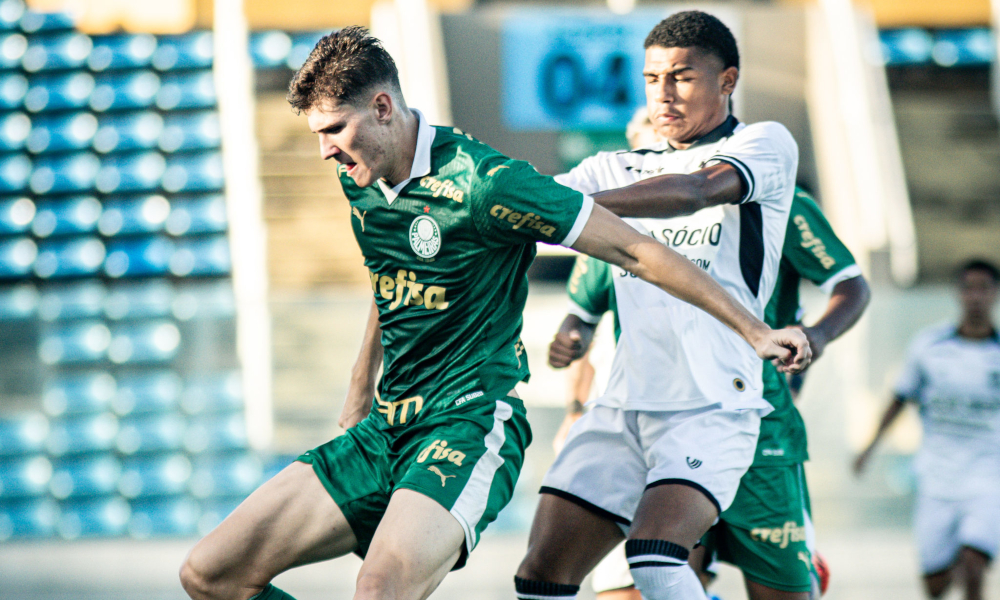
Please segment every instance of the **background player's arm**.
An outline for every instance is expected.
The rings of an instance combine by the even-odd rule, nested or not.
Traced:
[[[381,342],[381,332],[378,316],[378,308],[373,300],[359,356],[352,370],[348,391],[338,423],[343,429],[347,429],[355,425],[368,416],[375,391],[375,386],[379,369],[383,359],[383,348]]]
[[[728,163],[719,163],[689,174],[667,174],[645,179],[625,187],[593,194],[594,201],[619,216],[641,218],[670,218],[692,214],[702,209],[716,205],[740,203],[747,191],[743,179],[734,166]]]
[[[732,329],[751,345],[762,359],[779,359],[779,371],[792,372],[800,371],[808,365],[811,355],[806,338],[800,331],[790,329],[772,330],[731,297],[716,281],[686,258],[649,237],[644,236],[600,206],[595,206],[580,235],[572,246],[576,250],[618,266],[655,285],[679,299],[704,310]]]
[[[549,347],[549,364],[554,368],[559,369],[567,367],[573,362],[583,357],[589,348],[597,326],[585,322],[576,315],[568,314],[564,319],[561,325]]]
[[[802,328],[810,343],[813,360],[817,359],[822,353],[828,343],[838,338],[855,324],[863,313],[869,302],[871,293],[868,284],[863,276],[859,276],[840,282],[833,288],[825,313],[814,325]]]
[[[875,435],[872,440],[866,448],[856,459],[854,463],[854,471],[857,476],[862,472],[877,444],[905,406],[906,398],[896,395],[893,400],[884,413]]]

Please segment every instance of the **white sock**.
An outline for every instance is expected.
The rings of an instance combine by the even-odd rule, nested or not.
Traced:
[[[683,547],[664,540],[627,540],[626,545],[626,554],[633,579],[637,588],[645,600],[707,600],[706,594],[697,576],[687,563],[689,551]]]

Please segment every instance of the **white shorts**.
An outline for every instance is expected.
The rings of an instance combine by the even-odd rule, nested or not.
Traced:
[[[928,575],[944,572],[952,567],[962,547],[968,547],[983,553],[992,558],[1000,548],[1000,495],[984,495],[961,500],[944,499],[918,494],[914,518],[914,528],[918,543],[922,573]]]
[[[616,522],[627,532],[645,489],[664,484],[688,485],[706,494],[720,513],[731,504],[743,475],[753,462],[761,418],[759,409],[724,410],[717,404],[685,411],[631,411],[596,405],[572,426],[563,449],[543,480],[541,491],[562,497]]]

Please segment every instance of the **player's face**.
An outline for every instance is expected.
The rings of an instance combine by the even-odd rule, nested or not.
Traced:
[[[357,106],[347,103],[332,101],[316,106],[307,112],[308,126],[319,138],[321,156],[325,160],[333,159],[347,167],[347,173],[360,188],[370,186],[390,172],[388,145],[389,131],[387,110],[391,112],[392,106],[385,107],[388,94],[378,94],[368,105]]]
[[[966,272],[962,275],[959,287],[962,306],[966,315],[975,317],[988,319],[997,300],[998,285],[987,271],[973,269]]]
[[[728,101],[738,78],[738,70],[734,67],[723,69],[721,60],[715,56],[696,48],[668,48],[653,46],[646,50],[644,71],[646,98],[651,123],[661,137],[667,139],[676,147],[681,147],[696,140],[722,123],[728,114]]]

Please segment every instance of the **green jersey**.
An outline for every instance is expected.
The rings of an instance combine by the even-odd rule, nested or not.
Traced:
[[[456,129],[428,126],[421,114],[415,158],[410,178],[392,189],[384,182],[360,189],[342,166],[337,172],[351,208],[353,230],[365,259],[379,314],[384,350],[384,367],[375,408],[385,415],[389,426],[403,424],[429,403],[460,403],[484,394],[505,393],[529,377],[528,363],[519,337],[528,286],[526,274],[536,252],[536,241],[570,245],[582,229],[592,207],[592,200],[541,175],[526,162],[512,160]]]
[[[797,188],[791,208],[775,289],[765,310],[765,322],[773,328],[782,328],[800,321],[799,285],[803,278],[811,281],[829,293],[837,283],[858,276],[861,272],[850,252],[839,239],[815,202],[805,191]],[[764,398],[776,409],[762,420],[755,459],[752,466],[787,465],[808,460],[806,430],[800,414],[793,402],[786,378],[766,360],[763,364]],[[581,255],[576,261],[567,286],[571,304],[570,312],[595,325],[605,311],[615,311],[616,340],[619,332],[614,292],[613,272],[609,264]]]

